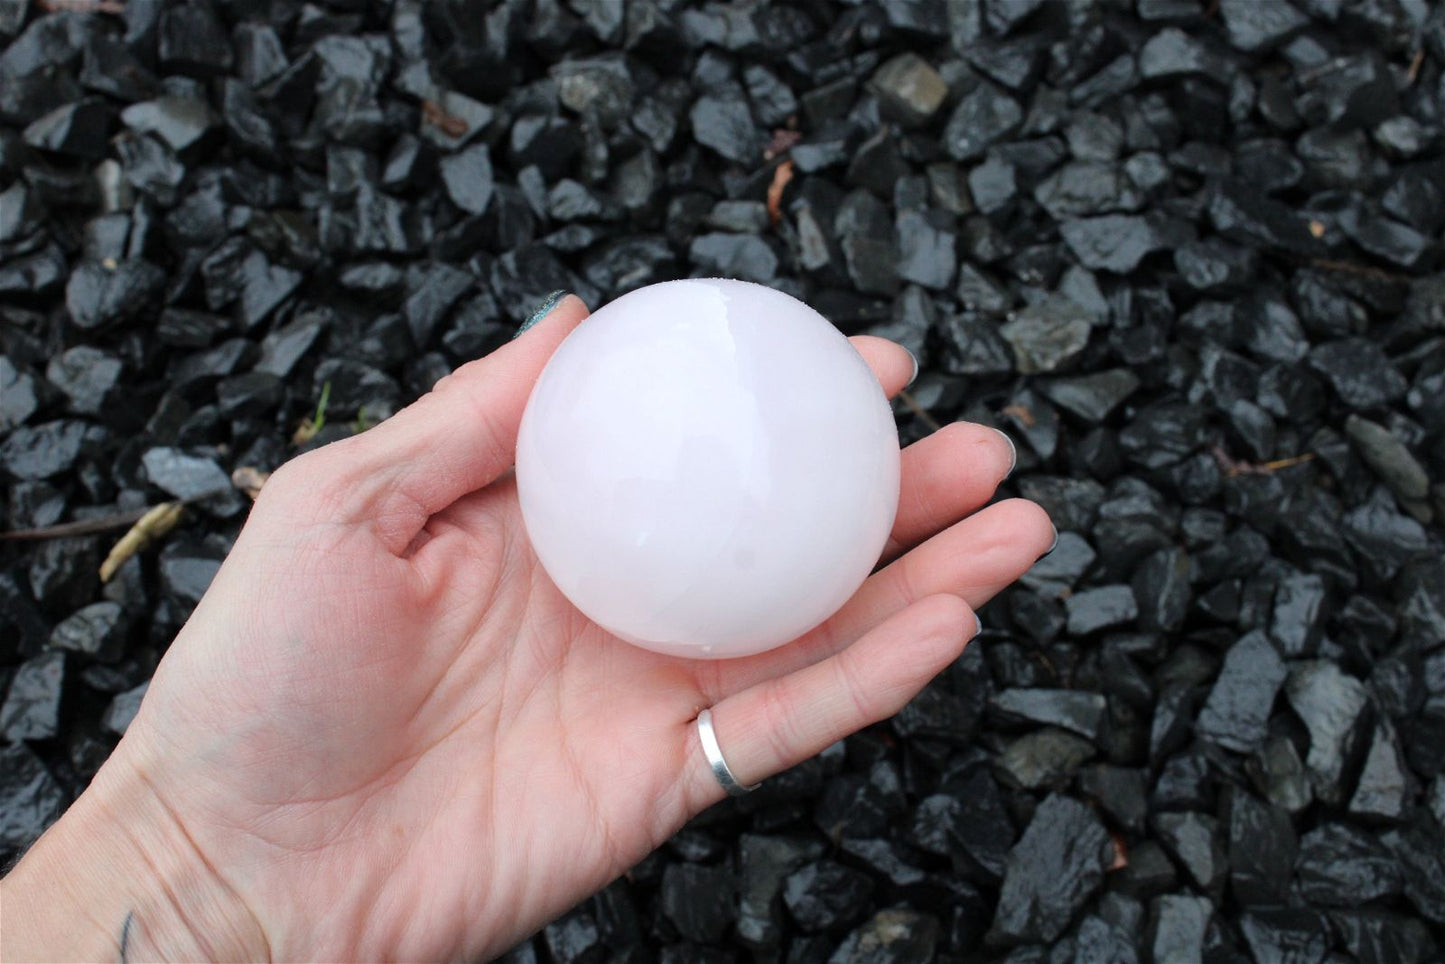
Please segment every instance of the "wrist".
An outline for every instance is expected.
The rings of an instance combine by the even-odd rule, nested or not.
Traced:
[[[7,920],[0,960],[267,960],[271,951],[264,929],[193,842],[181,816],[173,812],[140,767],[130,760],[122,746],[64,816],[35,844],[2,883]]]

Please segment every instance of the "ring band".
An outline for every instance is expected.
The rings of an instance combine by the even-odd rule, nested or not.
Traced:
[[[739,796],[756,789],[760,784],[744,786],[739,783],[730,770],[723,756],[713,727],[710,709],[703,709],[697,717],[698,732],[705,756],[718,782],[730,796]]]

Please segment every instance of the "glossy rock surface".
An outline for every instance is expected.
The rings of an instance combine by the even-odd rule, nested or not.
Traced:
[[[893,523],[898,498],[899,450],[892,415],[872,371],[842,335],[818,313],[791,297],[759,285],[723,280],[684,280],[656,285],[627,294],[590,316],[559,348],[538,380],[525,413],[518,442],[517,477],[523,515],[534,547],[551,578],[582,612],[617,635],[652,650],[703,659],[758,653],[791,640],[831,615],[854,592],[875,564]]]

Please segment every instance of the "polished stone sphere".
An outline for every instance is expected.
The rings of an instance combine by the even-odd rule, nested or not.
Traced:
[[[667,282],[638,289],[601,308],[564,339],[536,382],[521,422],[515,475],[525,527],[542,565],[563,594],[586,616],[621,638],[650,650],[694,658],[740,657],[783,645],[827,619],[853,594],[877,563],[895,518],[899,489],[899,444],[891,409],[872,370],[843,335],[811,307],[776,290],[738,280],[701,279]]]

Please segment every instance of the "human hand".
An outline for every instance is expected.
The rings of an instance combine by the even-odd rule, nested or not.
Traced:
[[[430,395],[367,433],[301,456],[274,474],[209,591],[160,664],[139,713],[93,786],[4,882],[8,909],[33,910],[31,929],[10,931],[3,957],[59,956],[44,929],[71,901],[85,910],[86,929],[68,928],[77,957],[124,943],[127,956],[355,960],[456,958],[499,953],[617,876],[723,795],[700,749],[694,719],[709,706],[728,764],[745,785],[790,767],[865,725],[887,718],[959,655],[977,625],[972,611],[1026,570],[1049,546],[1053,531],[1042,509],[1017,499],[982,508],[1013,463],[1009,442],[986,427],[954,424],[904,450],[900,508],[883,567],[827,622],[784,648],[734,661],[692,661],[633,648],[584,618],[552,585],[529,548],[509,471],[520,417],[531,386],[556,345],[586,316],[581,301],[568,297],[524,336],[443,380]],[[912,369],[906,351],[882,339],[853,340],[892,396]],[[77,867],[61,899],[34,897],[57,866]]]

